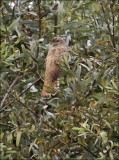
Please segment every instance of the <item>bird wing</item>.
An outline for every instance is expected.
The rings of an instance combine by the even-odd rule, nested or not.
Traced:
[[[46,78],[47,78],[51,81],[53,82],[57,80],[57,79],[60,75],[61,70],[58,64],[60,62],[64,55],[68,53],[68,51],[67,47],[64,46],[64,45],[60,45],[56,47],[52,47],[47,56],[46,61],[46,72],[45,74]]]
[[[55,52],[57,51],[53,50],[50,50],[47,56],[46,61],[46,67],[45,78],[52,82],[56,81],[58,77],[59,69],[57,62],[57,57],[56,59]]]

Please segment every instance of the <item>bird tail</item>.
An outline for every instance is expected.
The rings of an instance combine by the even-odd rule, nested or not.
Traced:
[[[56,89],[58,85],[58,81],[50,82],[52,81],[45,80],[41,94],[42,97],[45,98],[50,98],[52,94],[54,94],[55,93],[56,95]]]

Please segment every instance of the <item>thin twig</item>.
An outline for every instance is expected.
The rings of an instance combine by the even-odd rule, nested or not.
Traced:
[[[102,3],[100,3],[102,7],[102,10],[104,15],[105,21],[107,25],[107,29],[108,28],[111,39],[114,49],[116,48],[115,39],[113,34],[112,34],[110,26],[108,21],[106,17],[106,14],[103,6]]]
[[[57,3],[54,5],[53,10],[55,10],[54,19],[54,34],[57,35],[57,31],[58,19],[58,15],[56,11],[57,11],[58,7],[58,3]],[[56,2],[56,0],[54,1]]]
[[[16,97],[12,94],[9,92],[9,93],[13,98],[14,96],[14,99],[18,101],[18,102],[24,106],[24,108],[27,108],[29,112],[30,111],[34,116],[35,114],[35,117],[39,118],[39,116],[38,116],[29,108]]]
[[[112,34],[114,40],[115,34],[114,26],[115,24],[115,20],[113,8],[115,3],[115,0],[112,0],[112,7],[111,5],[112,13],[112,21],[113,27]]]
[[[77,143],[77,141],[72,139],[73,142],[79,145],[82,147],[94,157],[97,158],[97,155],[96,155],[89,149],[85,146],[79,143],[80,142]]]
[[[42,78],[39,78],[28,87],[21,92],[18,96],[20,96],[28,90]]]
[[[9,94],[10,91],[15,84],[18,80],[20,78],[19,74],[14,80],[10,86],[2,101],[1,100],[0,109],[1,110],[6,99]]]
[[[41,0],[38,0],[38,9],[39,21],[39,39],[41,36],[41,17],[40,19],[41,15]]]
[[[48,10],[43,13],[42,14],[40,17],[40,19],[41,19],[46,16],[50,13],[52,12],[49,10]]]
[[[42,78],[38,78],[34,83],[25,89],[18,95],[19,97],[28,90],[36,83]],[[12,104],[13,103],[15,99],[12,100],[12,101],[7,104],[4,108],[1,108],[0,112],[2,112],[7,106]]]

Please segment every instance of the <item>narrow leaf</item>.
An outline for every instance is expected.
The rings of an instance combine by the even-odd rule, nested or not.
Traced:
[[[16,144],[17,148],[18,147],[20,142],[21,136],[21,131],[17,131]]]

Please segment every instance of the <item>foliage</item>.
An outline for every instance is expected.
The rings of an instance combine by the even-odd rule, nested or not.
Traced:
[[[114,160],[118,160],[118,136],[119,132],[118,121],[118,54],[119,43],[118,34],[119,27],[118,22],[119,3],[115,0],[110,1],[86,0],[68,1],[38,0],[34,1],[30,0],[4,0],[1,4],[1,62],[2,70],[0,79],[1,83],[1,105],[0,109],[1,115],[0,121],[1,129],[0,137],[1,143],[1,159],[77,159],[81,159]],[[45,67],[44,69],[45,58],[51,41],[56,33],[65,39],[70,51],[70,57],[65,57],[65,63],[60,65],[64,72],[64,76],[60,78],[60,88],[57,95],[49,99],[41,99],[41,91],[43,84]]]

